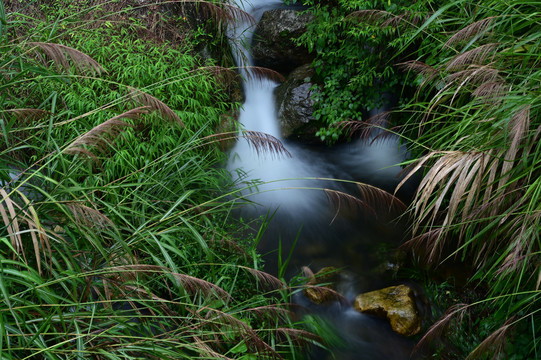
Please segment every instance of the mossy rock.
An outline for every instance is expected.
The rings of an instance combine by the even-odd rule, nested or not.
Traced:
[[[354,307],[357,311],[388,319],[392,328],[395,332],[404,336],[412,336],[418,334],[421,330],[421,318],[416,306],[413,290],[409,287],[405,285],[398,285],[358,295],[355,300]]]

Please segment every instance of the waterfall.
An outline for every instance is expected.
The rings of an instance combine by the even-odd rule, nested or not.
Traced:
[[[325,266],[343,267],[349,269],[343,272],[350,275],[339,289],[350,301],[360,292],[388,285],[389,281],[366,275],[378,264],[373,255],[382,246],[394,246],[400,238],[401,231],[386,214],[360,215],[352,211],[344,211],[345,215],[338,216],[338,210],[330,204],[322,188],[350,192],[354,186],[327,179],[342,179],[365,182],[391,190],[400,180],[397,176],[401,169],[397,164],[403,161],[406,155],[406,149],[395,137],[373,143],[369,140],[358,140],[331,148],[312,148],[289,142],[281,137],[273,92],[279,84],[269,79],[262,79],[249,71],[253,63],[248,49],[255,26],[248,22],[240,21],[228,31],[235,50],[235,57],[244,81],[245,101],[240,112],[239,121],[243,129],[266,133],[282,141],[291,157],[269,153],[259,153],[241,136],[230,152],[227,168],[236,178],[240,193],[255,204],[241,209],[243,218],[256,218],[269,212],[274,215],[259,245],[259,251],[265,255],[266,271],[278,272],[277,250],[281,244],[283,258],[287,257],[291,247],[296,242],[290,264],[290,275],[297,274],[301,266],[308,265],[316,270]],[[345,341],[344,349],[335,351],[338,359],[408,359],[412,344],[392,332],[386,322],[357,312],[347,305],[335,303],[325,308],[309,303],[300,292],[295,298],[298,303],[327,318],[337,327],[338,336]],[[238,6],[259,21],[264,11],[282,6],[282,0],[239,0]],[[325,354],[311,354],[313,359],[326,358]]]
[[[324,195],[302,190],[310,187],[322,187],[314,182],[300,179],[311,177],[330,177],[332,173],[323,171],[320,166],[317,172],[314,165],[319,161],[311,156],[307,157],[308,151],[293,144],[286,144],[286,148],[292,156],[288,157],[283,154],[263,153],[258,153],[247,140],[241,138],[231,151],[230,158],[227,168],[234,175],[240,167],[243,171],[244,178],[239,178],[248,184],[257,181],[258,185],[248,191],[250,200],[262,205],[262,209],[273,210],[279,207],[293,215],[312,207],[315,201],[324,200]],[[240,112],[239,121],[244,129],[266,133],[282,141],[278,124],[273,92],[279,84],[269,79],[262,78],[252,73],[249,68],[253,63],[248,48],[253,34],[254,26],[248,22],[239,22],[230,32],[230,36],[236,46],[235,56],[237,63],[245,80],[243,84],[245,96],[245,101]],[[252,15],[257,22],[261,17],[263,10],[280,7],[282,0],[253,1],[242,2],[239,6]]]

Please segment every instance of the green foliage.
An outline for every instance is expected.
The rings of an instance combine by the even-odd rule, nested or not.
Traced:
[[[286,307],[282,305],[284,284],[259,269],[261,262],[255,250],[258,238],[235,239],[230,235],[247,224],[232,222],[229,216],[235,194],[229,176],[218,167],[223,158],[213,134],[225,114],[239,104],[231,104],[217,71],[197,57],[190,43],[174,44],[140,36],[141,22],[125,18],[121,23],[111,20],[125,17],[125,12],[107,13],[92,2],[53,1],[28,3],[21,13],[0,7],[2,45],[0,49],[0,130],[0,216],[0,358],[5,359],[39,358],[50,359],[77,358],[130,359],[143,358],[278,358],[280,353],[287,357],[301,336],[279,336],[292,326]],[[109,20],[85,22],[91,11],[95,19]],[[101,2],[104,9],[119,2]]]
[[[539,215],[541,200],[539,131],[541,110],[539,86],[541,79],[539,51],[541,33],[538,6],[528,1],[503,2],[487,0],[473,5],[465,1],[448,1],[424,22],[409,41],[414,43],[419,37],[432,39],[431,44],[425,43],[415,51],[415,60],[405,66],[418,77],[419,88],[416,97],[402,112],[413,114],[403,130],[414,141],[411,146],[418,159],[414,163],[412,173],[425,168],[424,175],[412,208],[414,218],[415,246],[424,249],[427,260],[436,263],[458,257],[475,264],[477,271],[475,278],[489,285],[487,299],[474,302],[491,313],[486,327],[491,332],[478,335],[481,341],[470,356],[482,356],[486,353],[503,353],[516,358],[539,358],[540,303],[541,299],[540,282],[541,224]]]
[[[371,110],[383,107],[386,103],[385,94],[398,95],[403,93],[406,83],[404,75],[393,66],[404,59],[395,56],[396,52],[407,46],[412,33],[416,31],[415,25],[431,11],[431,1],[370,1],[366,0],[346,1],[330,1],[307,0],[303,2],[316,17],[299,40],[299,44],[306,46],[310,52],[315,52],[316,58],[313,63],[316,74],[315,101],[314,118],[328,125],[317,133],[322,140],[331,143],[335,142],[341,134],[341,130],[333,125],[348,120],[365,120]]]
[[[318,55],[313,65],[319,77],[315,116],[331,125],[348,119],[359,120],[371,109],[381,106],[383,93],[400,94],[402,106],[391,114],[403,137],[408,141],[412,155],[410,175],[422,171],[423,177],[410,211],[414,222],[412,240],[417,256],[436,266],[457,260],[473,264],[476,272],[471,280],[486,285],[487,290],[473,299],[461,296],[455,300],[469,301],[470,305],[456,307],[429,331],[425,340],[456,320],[450,328],[463,327],[450,335],[471,358],[482,358],[494,354],[508,358],[539,358],[541,261],[540,182],[540,120],[541,107],[539,87],[541,76],[539,51],[541,40],[539,2],[482,0],[474,3],[462,0],[405,2],[397,1],[336,1],[303,1],[317,17],[300,42]],[[482,313],[476,327],[468,327],[457,320],[470,310],[473,318]],[[337,131],[330,127],[319,132],[324,140],[336,138]],[[412,84],[418,89],[408,103],[408,88]]]

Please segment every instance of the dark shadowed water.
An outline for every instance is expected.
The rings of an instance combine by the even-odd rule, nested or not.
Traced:
[[[355,184],[331,179],[338,179],[367,183],[392,191],[398,182],[401,169],[397,164],[404,160],[407,151],[396,138],[388,138],[372,144],[369,140],[355,140],[348,144],[331,148],[302,146],[282,140],[292,158],[271,153],[259,153],[245,140],[239,140],[231,151],[227,169],[237,175],[239,183],[247,187],[242,193],[254,204],[243,208],[239,216],[252,219],[272,213],[270,224],[260,243],[260,251],[265,254],[266,270],[276,274],[278,270],[278,246],[282,247],[282,258],[286,257],[296,241],[287,271],[288,277],[298,274],[302,266],[308,266],[315,272],[324,267],[331,266],[343,269],[339,291],[349,300],[341,304],[337,302],[326,306],[317,306],[311,303],[301,294],[296,294],[295,301],[308,309],[309,313],[322,316],[336,327],[335,334],[343,343],[335,352],[336,359],[409,359],[413,342],[393,333],[387,322],[355,311],[350,305],[357,294],[394,284],[392,278],[376,271],[387,261],[388,251],[400,243],[404,232],[403,225],[395,221],[397,212],[390,212],[387,203],[380,201],[371,211],[365,206],[349,206],[345,198],[334,196],[332,191],[340,191],[364,199]],[[280,139],[273,92],[278,84],[270,80],[246,76],[244,87],[246,99],[239,119],[245,129],[267,133]],[[281,6],[282,0],[253,0],[238,4],[258,20],[264,11]],[[249,44],[254,27],[246,23],[239,23],[236,29],[231,29],[230,35],[236,44]],[[251,58],[245,47],[240,47],[237,59],[239,64],[251,64]],[[309,357],[324,360],[329,354],[314,352]]]

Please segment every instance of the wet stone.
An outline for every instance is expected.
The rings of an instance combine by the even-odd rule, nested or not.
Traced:
[[[340,276],[340,274],[335,267],[324,267],[314,275],[314,277],[307,282],[307,286],[303,291],[304,295],[311,301],[316,304],[322,304],[336,300],[339,296],[335,289]],[[326,284],[320,286],[319,284]]]
[[[354,307],[358,312],[369,314],[388,319],[392,328],[395,332],[404,336],[412,336],[418,334],[421,329],[421,318],[416,306],[413,290],[409,287],[405,285],[398,285],[358,295],[355,300]]]

